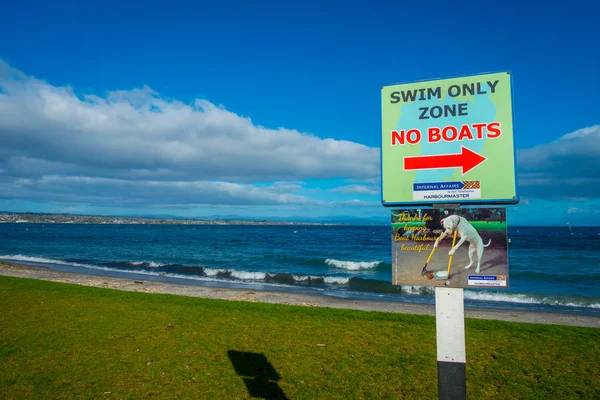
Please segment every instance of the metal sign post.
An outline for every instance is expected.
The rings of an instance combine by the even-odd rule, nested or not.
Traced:
[[[466,400],[466,351],[464,321],[464,294],[462,288],[435,287],[436,320],[437,365],[438,371],[438,400]],[[433,208],[452,208],[457,209],[461,205],[434,205]]]
[[[438,381],[438,398],[445,400],[466,400],[466,363],[463,288],[508,288],[508,261],[506,239],[505,208],[488,208],[493,205],[515,204],[519,202],[516,180],[516,164],[512,107],[512,80],[509,72],[500,72],[383,86],[381,90],[381,202],[384,207],[407,207],[411,209],[392,210],[392,281],[393,285],[435,286]],[[452,247],[441,241],[445,238],[452,238]],[[433,209],[423,210],[414,208],[433,205]],[[455,208],[450,213],[438,208]],[[459,204],[470,208],[458,210]],[[451,270],[453,257],[457,266]],[[482,269],[482,259],[487,261]]]
[[[455,288],[435,287],[436,318],[437,359],[438,375],[438,399],[443,400],[466,400],[466,359],[464,317],[464,297],[462,288]]]

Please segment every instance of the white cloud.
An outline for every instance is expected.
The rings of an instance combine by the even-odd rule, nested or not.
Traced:
[[[379,172],[378,150],[353,142],[321,138],[289,129],[270,129],[254,125],[250,120],[200,98],[190,105],[174,100],[166,100],[148,88],[111,92],[104,98],[93,95],[77,96],[70,88],[54,86],[27,76],[0,62],[0,122],[0,138],[4,155],[2,168],[15,174],[24,162],[31,164],[22,174],[54,173],[68,175],[99,175],[112,178],[147,179],[149,175],[158,180],[199,180],[254,181],[341,177],[367,179],[377,176]]]
[[[528,196],[540,198],[600,198],[600,125],[594,125],[565,135],[555,141],[524,150],[518,152],[519,184]]]
[[[136,207],[166,204],[173,206],[178,204],[190,207],[209,204],[246,205],[271,204],[283,204],[318,205],[324,202],[291,193],[296,186],[284,190],[279,183],[258,187],[253,185],[216,181],[195,181],[191,182],[177,181],[132,181],[109,178],[47,175],[35,180],[29,179],[20,179],[10,182],[2,183],[3,189],[0,198],[11,199],[21,199],[42,198],[47,201],[58,202],[72,201],[79,204],[106,205],[128,207]]]
[[[211,204],[223,201],[229,204],[309,204],[317,201],[292,193],[302,188],[299,181],[309,178],[317,179],[340,178],[359,180],[379,179],[379,150],[353,142],[320,137],[286,128],[272,129],[254,125],[251,120],[199,98],[190,104],[164,98],[149,88],[113,91],[103,97],[88,94],[78,95],[70,87],[58,87],[26,75],[0,60],[0,177],[5,190],[1,197],[49,201],[76,201],[96,203],[108,201],[124,204],[147,202]]]
[[[301,186],[304,179],[342,178],[349,184],[331,190],[347,195],[352,194],[375,195],[379,194],[379,150],[353,142],[323,138],[285,128],[273,129],[254,125],[251,120],[200,98],[189,104],[162,97],[150,88],[112,91],[105,96],[77,94],[70,87],[59,87],[28,76],[0,60],[0,198],[84,205],[175,207],[218,205],[244,206],[262,204],[273,206],[334,205],[366,206],[358,200],[340,199],[339,203],[312,199],[306,195],[327,199],[327,191],[316,191]],[[567,134],[555,141],[518,152],[519,182],[522,196],[528,198],[595,199],[600,197],[600,124]]]

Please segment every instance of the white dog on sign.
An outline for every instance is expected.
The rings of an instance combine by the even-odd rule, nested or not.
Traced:
[[[441,220],[443,226],[445,230],[444,235],[438,238],[434,244],[434,248],[437,248],[439,241],[446,237],[451,237],[456,230],[460,239],[453,248],[449,251],[449,255],[453,255],[458,248],[466,241],[470,243],[468,251],[470,263],[464,269],[469,269],[473,264],[475,255],[477,255],[477,267],[475,272],[479,274],[484,248],[490,246],[491,238],[485,246],[482,239],[475,228],[464,218],[457,215],[452,215]]]

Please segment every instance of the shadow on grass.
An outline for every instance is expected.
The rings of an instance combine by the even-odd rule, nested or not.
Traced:
[[[246,386],[250,396],[260,398],[271,400],[280,399],[287,399],[287,398],[277,382],[280,378],[279,374],[268,361],[264,354],[245,352],[230,350],[228,356],[235,369],[236,373],[242,378]]]

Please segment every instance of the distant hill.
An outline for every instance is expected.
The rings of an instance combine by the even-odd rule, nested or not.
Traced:
[[[355,225],[376,226],[389,224],[389,218],[360,218],[349,216],[337,216],[315,217],[303,217],[299,216],[279,217],[260,217],[238,216],[226,215],[228,216],[216,215],[212,215],[209,217],[196,218],[196,219],[217,220],[237,220],[260,221],[287,222],[304,222],[313,223],[334,224]]]
[[[0,211],[0,214],[7,214],[29,216],[48,216],[79,217],[92,218],[90,217],[109,218],[135,218],[159,220],[170,220],[181,221],[185,220],[208,221],[213,221],[217,220],[224,221],[274,222],[284,223],[287,222],[299,223],[334,224],[360,226],[384,226],[389,224],[389,219],[385,218],[360,218],[348,216],[304,217],[295,216],[285,217],[259,217],[232,215],[215,215],[200,217],[185,217],[168,214],[138,214],[134,213],[130,214],[114,215],[99,215],[68,213],[46,213],[24,212],[12,212]]]

